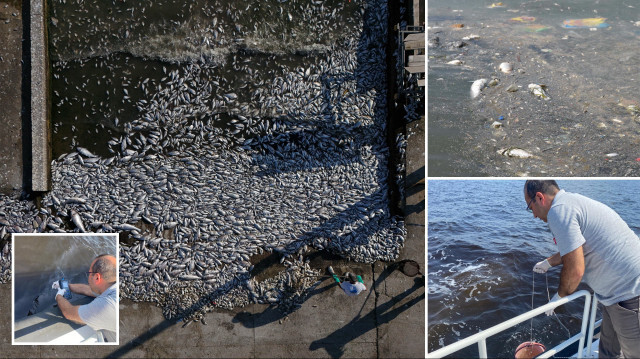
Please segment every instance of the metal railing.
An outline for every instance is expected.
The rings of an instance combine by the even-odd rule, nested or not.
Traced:
[[[591,309],[590,313],[589,326],[588,340],[586,348],[588,348],[587,357],[593,357],[594,351],[591,350],[592,346],[592,342],[595,328],[599,327],[602,322],[602,318],[597,322],[595,321],[597,312],[597,307],[598,301],[595,295],[594,295]]]
[[[480,358],[487,358],[487,354],[486,339],[505,330],[510,328],[545,312],[583,296],[585,297],[584,309],[582,319],[582,327],[580,333],[555,347],[543,353],[539,358],[547,358],[579,340],[579,344],[577,353],[582,353],[587,335],[587,324],[590,320],[592,324],[595,319],[595,313],[590,316],[591,302],[592,296],[587,290],[581,290],[552,303],[549,303],[494,326],[469,337],[427,354],[426,358],[440,358],[477,343]],[[591,339],[593,332],[593,325],[591,325],[589,341],[589,350],[591,346]],[[591,312],[595,312],[595,305],[594,308]]]

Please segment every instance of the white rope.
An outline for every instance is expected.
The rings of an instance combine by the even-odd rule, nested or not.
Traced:
[[[535,284],[535,272],[532,277],[532,287],[531,306],[532,311],[534,308],[534,304]],[[533,316],[530,321],[530,341],[533,342]]]
[[[562,327],[567,331],[569,339],[570,337],[571,339],[571,334],[569,330],[560,320],[558,316],[555,312],[555,309],[553,313],[553,314]],[[545,276],[547,291],[548,298],[549,302],[551,300],[549,291],[548,278],[548,272],[545,272]]]

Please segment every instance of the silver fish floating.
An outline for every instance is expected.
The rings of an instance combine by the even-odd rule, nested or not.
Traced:
[[[471,87],[471,98],[476,98],[480,93],[483,88],[487,86],[488,80],[486,79],[481,79],[474,81]]]
[[[513,147],[509,147],[511,148],[501,149],[496,152],[504,156],[518,158],[534,158],[538,157],[534,155],[525,150],[519,148]]]

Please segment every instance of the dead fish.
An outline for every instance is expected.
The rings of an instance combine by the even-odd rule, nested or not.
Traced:
[[[70,216],[72,220],[72,221],[76,226],[77,228],[81,230],[81,232],[85,233],[86,231],[83,225],[82,220],[79,214],[75,210],[71,209],[70,212]]]
[[[509,73],[512,72],[513,69],[513,65],[507,62],[504,62],[499,65],[499,70],[505,73]]]
[[[140,229],[132,225],[128,224],[119,224],[113,226],[114,228],[127,231],[139,231]]]
[[[475,81],[474,81],[471,87],[471,96],[472,98],[476,98],[480,93],[483,88],[487,86],[488,80],[486,79],[480,79]]]
[[[88,150],[85,148],[78,146],[77,149],[78,152],[82,155],[86,157],[92,158],[93,157],[97,157],[97,156],[93,154]]]
[[[501,149],[496,152],[504,156],[519,158],[535,158],[536,156],[532,154],[525,150],[519,148],[513,147],[509,147],[511,148]]]

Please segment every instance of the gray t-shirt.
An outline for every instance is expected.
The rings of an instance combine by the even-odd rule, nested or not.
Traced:
[[[608,306],[640,295],[640,240],[621,217],[613,210],[604,204],[581,195],[567,192],[562,190],[556,194],[547,217],[548,225],[555,238],[560,254],[564,256],[582,245],[585,263],[585,270],[582,281],[591,287],[596,294],[597,298],[603,305]]]
[[[117,283],[108,288],[91,302],[85,305],[80,306],[78,310],[79,315],[83,322],[103,335],[104,339],[109,342],[117,342],[116,333],[116,314],[118,309],[117,298]]]

